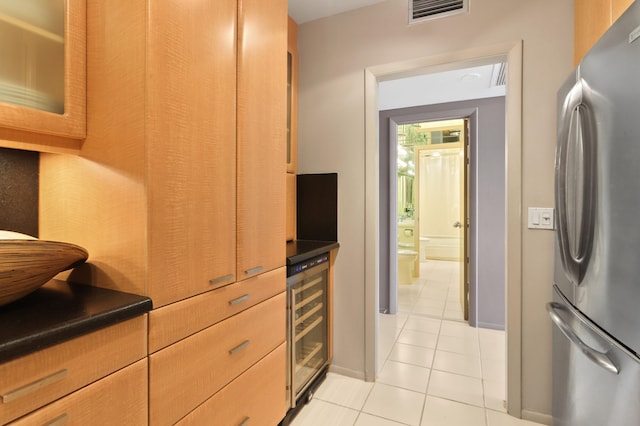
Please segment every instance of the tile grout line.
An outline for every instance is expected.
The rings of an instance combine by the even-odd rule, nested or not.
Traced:
[[[424,420],[429,418],[426,412],[433,371],[440,371],[449,374],[477,379],[477,377],[450,371],[434,369],[437,353],[442,352],[475,358],[474,354],[469,354],[466,343],[460,348],[455,341],[447,342],[446,348],[458,348],[462,353],[439,349],[440,345],[445,343],[441,338],[446,336],[467,341],[466,332],[458,332],[457,325],[465,323],[455,317],[456,313],[451,314],[452,308],[447,312],[447,307],[451,308],[458,301],[451,298],[458,289],[458,283],[454,280],[456,270],[447,268],[439,263],[434,265],[433,269],[424,275],[432,274],[436,276],[435,280],[430,283],[426,278],[420,277],[418,282],[419,288],[415,288],[408,291],[403,295],[404,308],[399,306],[396,318],[386,324],[393,333],[385,343],[385,350],[380,352],[384,357],[380,370],[390,361],[428,369],[424,392],[419,392],[409,388],[376,381],[361,397],[363,402],[359,405],[359,409],[326,400],[318,399],[333,406],[356,412],[353,425],[363,421],[365,415],[394,422],[400,425],[413,426],[405,422],[408,418],[403,421],[395,419],[393,413],[383,410],[378,415],[363,410],[371,397],[376,383],[386,386],[423,395],[417,422],[414,426],[421,425]],[[482,407],[471,403],[433,395],[431,397],[482,409],[482,421],[478,415],[478,425],[490,426],[489,415],[493,412],[502,415],[506,413],[496,408],[487,407],[487,395],[485,390],[487,367],[486,361],[491,359],[482,357],[485,353],[482,347],[480,333],[477,328],[472,339],[472,343],[480,359],[480,391],[482,395]],[[415,364],[411,357],[401,357],[404,361],[391,360],[391,355],[399,344],[432,351],[429,368],[423,365],[429,358],[423,358],[424,353],[418,357]],[[404,339],[411,343],[398,342],[404,332],[426,333],[436,337],[433,342],[434,348],[415,344],[413,339]],[[422,310],[427,311],[438,302],[443,300],[440,316],[418,312]],[[447,334],[443,334],[446,322],[457,326],[449,328]],[[431,321],[438,321],[438,327],[435,333],[432,326]],[[442,278],[446,275],[448,284],[442,288],[445,282]],[[413,408],[418,409],[418,398]],[[492,337],[487,337],[489,343],[493,342]],[[400,380],[397,384],[407,384]]]

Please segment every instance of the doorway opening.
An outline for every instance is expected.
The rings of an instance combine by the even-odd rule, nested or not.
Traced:
[[[506,328],[508,333],[507,348],[507,387],[508,413],[519,415],[521,408],[520,357],[521,291],[521,238],[519,225],[521,217],[521,99],[522,77],[522,43],[516,43],[477,48],[472,51],[452,52],[439,56],[369,68],[365,70],[366,114],[365,118],[366,136],[366,180],[365,191],[367,198],[366,235],[376,237],[365,239],[365,283],[367,295],[365,329],[365,379],[374,381],[377,369],[376,360],[378,324],[378,302],[381,279],[378,268],[380,248],[384,247],[383,236],[378,234],[380,223],[384,221],[379,210],[381,194],[379,190],[380,156],[378,138],[378,123],[377,92],[378,82],[422,73],[457,69],[506,58],[509,87],[506,98],[506,149],[503,167],[505,178],[505,218],[504,223],[505,239],[505,281],[509,283],[506,289]],[[457,116],[469,116],[468,112]]]
[[[402,272],[398,252],[406,249],[406,241],[401,241],[405,225],[415,222],[415,218],[404,219],[416,209],[412,203],[410,213],[404,213],[402,205],[396,209],[396,199],[402,201],[406,196],[398,182],[404,182],[396,170],[404,171],[401,163],[398,169],[397,155],[402,161],[402,150],[399,155],[394,136],[403,125],[419,122],[438,124],[446,120],[459,119],[465,122],[465,133],[467,159],[465,169],[457,169],[456,176],[464,170],[467,176],[458,181],[465,184],[466,190],[461,187],[456,193],[468,195],[456,203],[435,202],[440,218],[440,226],[419,230],[414,247],[420,247],[423,253],[418,254],[421,260],[465,260],[458,273],[462,290],[457,291],[463,297],[461,306],[464,317],[471,326],[503,330],[505,326],[505,236],[505,96],[381,111],[379,117],[380,150],[379,225],[380,244],[379,265],[380,269],[379,296],[380,312],[396,314],[399,306],[398,291],[410,292],[398,277]],[[415,277],[418,281],[430,278],[426,276]],[[461,213],[460,206],[464,206],[465,218]],[[448,130],[457,134],[457,128]],[[452,317],[450,308],[446,315]],[[420,193],[413,188],[412,194]],[[428,203],[423,210],[428,211]]]
[[[442,316],[451,320],[469,321],[468,238],[469,225],[468,176],[468,141],[469,135],[467,118],[435,121],[420,121],[396,125],[390,145],[397,146],[396,173],[390,173],[391,186],[397,186],[396,201],[390,204],[396,207],[396,221],[391,211],[391,227],[397,236],[397,251],[390,250],[390,262],[397,265],[397,286],[389,286],[398,292],[397,300],[402,312],[413,307],[416,290],[425,275],[421,270],[430,268],[432,261],[445,261],[447,268],[457,271],[459,286],[450,290],[458,297],[449,297],[444,306],[436,305],[426,306],[422,309],[426,315]],[[396,313],[396,306],[388,310]]]
[[[398,279],[397,288],[397,315],[380,315],[378,376],[385,380],[397,362],[415,363],[406,353],[424,352],[431,363],[425,363],[442,378],[464,377],[465,383],[476,391],[484,406],[504,412],[505,389],[504,278],[504,204],[505,98],[500,97],[423,106],[379,113],[381,153],[386,150],[389,154],[389,164],[397,166],[397,172],[381,173],[380,182],[388,180],[390,188],[397,188],[397,195],[390,198],[398,220],[380,221],[382,235],[384,226],[398,237],[398,278],[402,273],[401,251],[408,243],[402,234],[417,234],[421,240],[420,273],[409,285]],[[429,131],[430,125],[434,132],[447,132],[448,140],[443,144],[438,133],[435,144],[417,142],[410,148],[402,143],[403,136]],[[489,313],[503,312],[498,324],[487,324],[487,298],[498,304]],[[402,184],[402,174],[414,176],[412,189],[408,192]],[[478,254],[479,237],[493,246]],[[488,269],[495,274],[489,285],[481,285]],[[399,333],[395,339],[388,334],[390,325]],[[468,147],[470,162],[466,162],[463,147]],[[381,247],[381,258],[386,247],[390,254],[395,246]],[[409,166],[409,158],[414,158],[414,174]],[[472,282],[465,272],[472,271],[474,278]],[[391,253],[389,263],[394,264],[395,256]],[[486,192],[492,193],[495,199],[488,199]],[[499,284],[497,289],[491,289],[492,284]],[[390,129],[382,129],[386,121]],[[461,233],[471,231],[466,238]],[[404,232],[412,224],[412,231]],[[395,197],[401,205],[395,206]],[[381,293],[384,279],[381,275]],[[404,153],[412,149],[414,154]],[[465,175],[473,178],[468,182]]]
[[[502,256],[491,269],[504,272],[504,248],[499,249],[504,237],[504,151],[505,103],[502,97],[479,99],[380,112],[381,153],[388,152],[389,173],[379,181],[388,181],[390,189],[397,188],[397,195],[390,196],[389,221],[380,222],[381,234],[385,226],[399,244],[381,248],[381,259],[388,256],[391,265],[396,259],[393,250],[397,249],[398,278],[402,276],[401,249],[409,242],[402,239],[408,225],[414,224],[408,234],[421,240],[423,253],[420,257],[420,275],[410,285],[397,280],[398,310],[396,315],[380,315],[378,376],[385,379],[398,362],[413,362],[417,346],[426,348],[427,365],[441,378],[452,379],[461,376],[488,408],[504,410],[505,390],[505,332],[488,333],[479,328],[479,306],[483,300],[478,278],[478,265],[489,266],[486,256],[502,252]],[[491,237],[495,247],[478,254],[479,230],[491,224],[486,221],[498,217],[498,225]],[[493,297],[504,314],[504,274],[495,280],[502,284]],[[460,259],[473,259],[474,279],[470,285]],[[464,151],[472,152],[472,173],[466,173],[466,164]],[[488,201],[480,190],[493,191],[499,200]],[[494,182],[486,170],[502,171],[501,178]],[[463,175],[474,176],[469,191],[460,187],[468,181]],[[472,230],[473,238],[462,238],[462,223],[466,224],[464,230]],[[396,338],[388,336],[390,321],[399,333]],[[471,246],[475,248],[467,257],[466,248]],[[403,182],[412,182],[409,192]],[[465,193],[474,195],[468,203]],[[402,179],[403,173],[414,179]],[[383,129],[383,123],[388,123],[389,129]],[[486,392],[484,385],[493,384]],[[412,157],[414,168],[408,167]]]

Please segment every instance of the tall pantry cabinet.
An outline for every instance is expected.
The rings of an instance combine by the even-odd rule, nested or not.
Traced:
[[[155,308],[210,290],[209,280],[227,276],[223,284],[235,281],[236,118],[235,109],[235,50],[236,1],[123,0],[106,2],[89,0],[87,4],[87,136],[79,156],[41,155],[40,232],[42,238],[74,242],[86,248],[90,256],[87,271],[75,271],[74,281],[150,296]]]
[[[238,131],[237,135],[238,157],[238,246],[238,280],[248,276],[284,265],[286,256],[285,233],[285,183],[286,161],[285,152],[286,130],[287,60],[287,2],[282,0],[273,1],[255,0],[239,0],[238,98]]]
[[[287,6],[286,0],[125,0],[111,1],[87,0],[87,137],[78,156],[42,154],[40,176],[40,238],[73,242],[89,250],[88,264],[70,273],[73,281],[150,296],[155,309],[149,314],[149,417],[151,424],[170,424],[183,419],[209,418],[207,412],[229,400],[241,401],[229,415],[258,418],[266,424],[275,424],[285,415],[285,166]],[[246,393],[250,377],[272,377],[260,393]]]
[[[296,206],[297,202],[296,187],[297,179],[296,175],[297,171],[298,101],[298,32],[296,22],[288,16],[287,66],[287,124],[286,147],[286,230],[285,235],[288,242],[296,239],[296,221],[297,217]]]

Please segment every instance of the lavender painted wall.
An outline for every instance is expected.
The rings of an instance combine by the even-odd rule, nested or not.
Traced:
[[[505,318],[505,171],[505,97],[489,98],[380,111],[380,130],[380,243],[381,251],[380,274],[380,310],[388,309],[393,296],[389,294],[389,276],[395,269],[389,263],[389,185],[389,165],[390,122],[404,123],[468,117],[470,121],[471,188],[470,193],[471,213],[471,287],[477,284],[475,292],[471,292],[470,309],[470,325],[504,330]]]

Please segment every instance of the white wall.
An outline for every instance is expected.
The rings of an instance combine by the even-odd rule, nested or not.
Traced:
[[[299,28],[300,71],[299,82],[299,173],[338,172],[339,241],[341,245],[336,264],[334,307],[334,364],[338,369],[363,377],[365,370],[365,238],[375,238],[365,234],[365,99],[364,68],[508,42],[523,41],[523,124],[522,206],[553,206],[553,165],[554,161],[556,90],[572,69],[573,2],[566,0],[471,0],[471,13],[409,26],[406,22],[406,0],[388,0],[377,5],[303,24]],[[544,307],[551,295],[552,233],[527,230],[525,222],[522,227],[522,301],[522,407],[524,412],[551,413],[551,379],[550,326]]]

